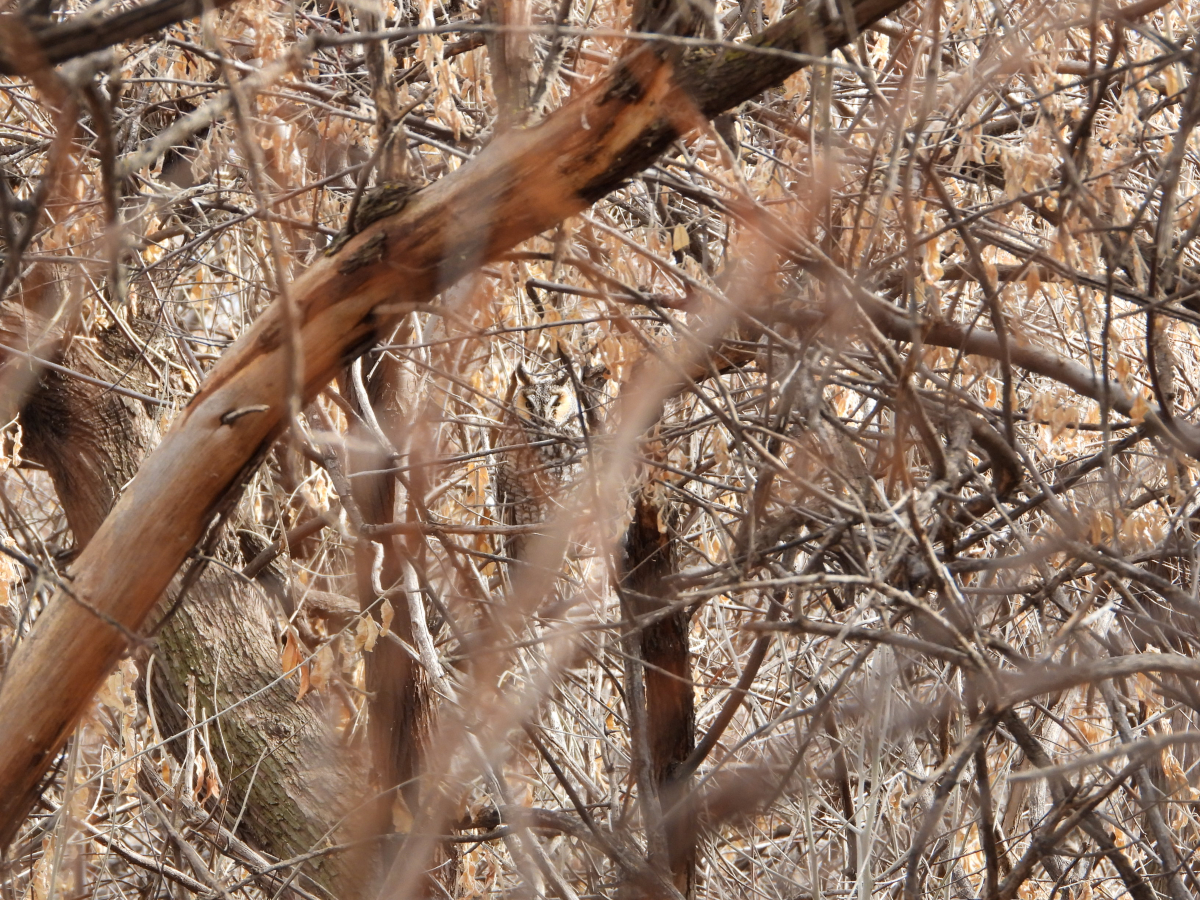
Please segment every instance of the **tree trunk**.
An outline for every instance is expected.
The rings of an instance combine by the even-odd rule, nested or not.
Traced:
[[[222,785],[222,801],[231,820],[237,820],[245,839],[281,860],[320,847],[356,795],[356,754],[335,742],[315,698],[294,701],[294,686],[283,680],[271,607],[260,588],[224,568],[210,565],[172,611],[181,580],[177,577],[160,609],[169,611],[152,644],[151,691],[161,732],[168,738],[196,722],[228,708],[206,731]],[[27,455],[47,468],[80,550],[87,544],[159,436],[158,408],[54,371],[45,371],[22,411]],[[115,326],[102,333],[94,354],[83,344],[72,344],[60,361],[73,370],[150,394],[155,392],[139,350],[121,328]],[[336,855],[306,863],[306,872],[325,888],[340,894],[353,889],[358,876]],[[22,344],[36,315],[13,313],[0,322],[0,335],[8,345]],[[151,346],[163,337],[153,323],[139,322],[131,330],[138,343]],[[241,563],[232,540],[222,540],[216,553],[235,570]],[[194,678],[197,709],[187,710],[188,681]],[[185,743],[182,737],[170,744],[173,754],[182,759]]]
[[[643,626],[640,633],[640,652],[644,682],[646,735],[652,777],[663,816],[668,863],[674,884],[685,898],[693,896],[696,858],[694,843],[673,810],[691,787],[691,778],[675,779],[676,772],[695,747],[695,711],[689,643],[690,617],[688,609],[677,609]],[[668,506],[647,487],[639,491],[634,503],[633,516],[623,540],[622,597],[628,612],[639,617],[659,613],[672,603],[664,579],[678,571],[678,543],[671,531],[673,516]]]
[[[411,816],[417,814],[422,802],[421,775],[432,717],[428,674],[401,646],[391,641],[380,641],[366,659],[366,686],[368,693],[368,729],[373,780],[381,795],[374,826],[380,834],[393,831],[393,802],[402,802]],[[349,424],[349,471],[359,473],[351,482],[354,500],[365,523],[375,526],[395,522],[399,497],[396,478],[386,470],[397,463],[391,452],[360,420]],[[342,379],[343,391],[363,417],[373,416],[385,435],[395,435],[407,411],[399,408],[400,397],[414,393],[396,359],[386,355],[371,379],[364,379],[365,397],[353,387],[353,374]],[[382,552],[379,574],[380,586],[387,591],[402,583],[408,562],[398,537],[384,536],[376,543],[359,538],[355,556],[360,607],[379,618],[378,597],[372,583],[375,552]],[[424,602],[420,596],[400,601],[390,628],[411,647],[416,645],[411,618],[404,602]],[[395,843],[382,862],[382,872],[387,870],[401,844]],[[441,883],[453,883],[453,873],[442,872]],[[432,884],[426,883],[429,895],[438,894]]]

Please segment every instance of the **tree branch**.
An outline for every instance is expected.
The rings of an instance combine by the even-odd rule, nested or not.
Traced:
[[[0,14],[0,33],[10,29],[21,20],[32,33],[40,50],[41,60],[28,53],[8,53],[0,44],[0,74],[13,76],[28,75],[45,64],[58,64],[124,42],[138,39],[176,23],[199,16],[206,8],[219,9],[231,4],[234,0],[212,0],[207,4],[202,0],[154,0],[149,3],[119,12],[105,18],[82,14],[61,22],[37,27],[19,12]]]

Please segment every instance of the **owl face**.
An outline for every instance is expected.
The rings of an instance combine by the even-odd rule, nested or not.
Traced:
[[[569,430],[574,424],[577,417],[577,402],[574,392],[568,384],[569,376],[566,372],[552,379],[537,380],[520,364],[517,375],[521,383],[514,394],[514,408],[522,421],[538,428],[559,432]]]

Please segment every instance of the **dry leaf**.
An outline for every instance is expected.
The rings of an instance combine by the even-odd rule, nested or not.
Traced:
[[[299,668],[300,676],[300,681],[296,697],[297,701],[301,700],[308,692],[311,687],[310,671],[311,667],[309,663],[305,663]]]
[[[1135,426],[1140,426],[1143,422],[1146,416],[1151,410],[1150,406],[1143,395],[1139,392],[1135,398],[1134,402],[1130,411],[1130,419]]]
[[[366,614],[356,624],[353,646],[356,651],[372,652],[380,632],[380,628],[371,615]]]
[[[290,626],[285,632],[284,639],[284,646],[281,657],[281,662],[284,673],[289,673],[299,665],[303,657],[301,653],[298,633],[294,626]]]
[[[329,678],[333,669],[334,655],[331,647],[328,643],[320,647],[316,654],[311,668],[310,679],[313,689],[319,692],[327,686]]]
[[[411,831],[414,820],[414,817],[411,812],[401,793],[397,791],[394,796],[392,807],[392,819],[395,832],[400,833],[406,833]]]

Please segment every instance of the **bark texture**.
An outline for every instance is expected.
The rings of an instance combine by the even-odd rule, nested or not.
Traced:
[[[421,773],[431,725],[432,711],[428,674],[399,644],[385,639],[366,658],[366,686],[368,693],[368,730],[373,781],[380,798],[374,819],[377,834],[393,831],[392,808],[397,796],[411,814],[422,807]],[[354,500],[366,525],[389,525],[397,519],[398,503],[407,507],[396,480],[387,470],[396,463],[391,451],[360,419],[350,425],[350,471],[359,473],[352,481]],[[412,397],[415,392],[394,358],[388,355],[365,383],[366,397],[351,387],[351,377],[343,378],[344,391],[362,416],[373,417],[385,434],[397,434],[407,411],[401,408],[401,396]],[[357,585],[361,607],[379,618],[378,598],[372,579],[376,551],[380,553],[379,583],[386,592],[402,584],[408,563],[399,537],[383,536],[378,544],[360,539],[356,553]],[[420,596],[391,601],[397,609],[390,628],[411,647],[416,645],[406,602],[424,602]],[[382,864],[386,871],[400,843],[393,843]],[[452,874],[443,871],[442,883],[453,883]],[[425,884],[430,894],[436,893],[432,883]]]
[[[652,620],[640,630],[640,649],[644,681],[646,734],[652,776],[663,815],[668,863],[675,886],[686,898],[693,895],[696,860],[695,846],[686,829],[679,828],[679,817],[672,812],[691,787],[691,778],[676,779],[676,772],[695,749],[695,709],[689,641],[690,613],[686,608],[665,612],[673,600],[665,585],[667,577],[678,571],[678,545],[669,527],[674,517],[662,498],[656,498],[651,490],[642,489],[634,501],[633,518],[624,536],[622,592],[629,613]]]
[[[201,0],[154,0],[148,3],[123,10],[98,20],[90,15],[76,15],[62,22],[52,23],[47,18],[15,12],[0,13],[0,32],[21,30],[32,34],[33,46],[16,47],[0,42],[0,75],[26,75],[43,66],[56,64],[150,34],[174,23],[198,16],[207,8],[219,8],[229,5],[234,0],[217,0],[207,4]]]
[[[278,629],[268,600],[256,585],[220,566],[208,566],[177,608],[178,578],[160,608],[165,616],[147,652],[154,657],[150,681],[161,733],[168,737],[221,710],[228,710],[204,732],[222,783],[222,801],[231,820],[237,817],[243,838],[280,860],[320,847],[355,795],[355,754],[335,741],[317,700],[294,701],[294,686],[279,679],[282,673],[274,635]],[[53,371],[44,371],[22,411],[28,456],[47,468],[79,548],[85,548],[159,436],[163,409]],[[162,329],[149,322],[136,322],[126,330],[113,326],[94,345],[77,342],[67,348],[60,361],[68,367],[101,380],[119,380],[127,387],[154,393],[143,352],[165,339]],[[359,876],[336,855],[313,860],[304,871],[322,886],[338,894],[353,889]],[[22,343],[41,321],[34,313],[8,309],[0,320],[0,340],[10,345]],[[227,539],[216,552],[233,569],[240,567],[241,557]],[[194,679],[196,707],[188,711],[188,682]],[[185,742],[182,737],[169,746],[182,759]]]
[[[527,30],[532,23],[532,5],[530,0],[486,0],[481,6],[481,16],[485,22],[500,26],[500,30],[488,33],[485,37],[500,116],[500,127],[509,128],[523,124],[529,113],[528,106],[537,78],[533,56],[533,35]]]

